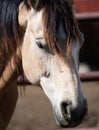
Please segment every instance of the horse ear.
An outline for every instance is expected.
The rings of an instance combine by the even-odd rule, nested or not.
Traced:
[[[42,7],[46,4],[44,3],[48,0],[30,0],[30,2],[33,8],[38,11],[41,9],[42,9]]]
[[[22,2],[19,7],[18,21],[20,26],[24,28],[27,26],[27,23],[30,12],[29,8],[28,10],[27,8],[23,2]]]

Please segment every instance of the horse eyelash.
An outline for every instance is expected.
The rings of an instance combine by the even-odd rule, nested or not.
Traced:
[[[36,42],[36,43],[38,47],[46,52],[50,53],[51,54],[52,54],[48,46],[49,45],[44,45],[40,42]]]
[[[41,49],[45,49],[45,46],[41,44],[43,43],[39,42],[36,42],[37,46]]]

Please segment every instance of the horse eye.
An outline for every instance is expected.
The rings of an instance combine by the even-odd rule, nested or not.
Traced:
[[[44,49],[44,47],[41,42],[36,42],[36,43],[40,49]]]

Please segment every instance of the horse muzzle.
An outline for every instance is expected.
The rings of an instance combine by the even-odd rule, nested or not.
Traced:
[[[87,112],[87,101],[85,100],[84,99],[83,103],[74,108],[71,102],[70,103],[68,102],[62,102],[60,106],[60,109],[59,109],[61,112],[58,111],[56,107],[55,107],[54,111],[55,113],[55,117],[58,124],[62,127],[74,127],[80,124],[84,118]]]

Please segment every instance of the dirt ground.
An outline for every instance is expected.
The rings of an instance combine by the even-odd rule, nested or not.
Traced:
[[[54,118],[52,109],[51,105],[49,101],[46,97],[42,91],[40,87],[34,86],[28,86],[26,90],[25,95],[23,94],[22,96],[20,89],[19,90],[19,98],[17,104],[16,109],[7,130],[54,130],[59,128],[59,127],[56,123]],[[84,93],[87,98],[88,102],[88,115],[85,119],[78,127],[99,127],[99,82],[86,82],[88,83],[83,83],[83,87]]]

